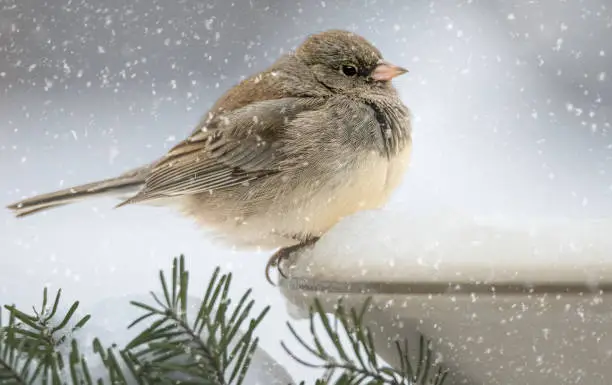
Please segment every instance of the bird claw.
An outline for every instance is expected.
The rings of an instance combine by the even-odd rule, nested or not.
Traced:
[[[280,249],[271,256],[268,260],[265,270],[265,276],[267,280],[272,286],[277,286],[270,277],[270,272],[271,268],[276,267],[278,272],[283,278],[287,279],[288,277],[282,269],[281,264],[282,261],[289,258],[294,252],[300,249],[313,244],[320,238],[314,237],[302,243],[286,247]]]
[[[270,271],[272,267],[277,267],[277,271],[281,274],[282,277],[286,279],[287,275],[282,271],[281,264],[282,260],[289,258],[293,250],[286,251],[290,248],[284,248],[279,250],[270,257],[266,265],[265,271],[265,275],[267,280],[271,285],[276,286],[270,277]]]

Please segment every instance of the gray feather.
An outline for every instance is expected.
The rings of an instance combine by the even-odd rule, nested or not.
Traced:
[[[13,211],[17,217],[22,217],[46,210],[77,202],[87,198],[106,196],[111,196],[121,199],[134,194],[143,186],[146,176],[149,172],[149,166],[127,172],[117,177],[72,187],[49,193],[38,195],[12,204],[6,207]]]
[[[166,156],[155,165],[145,182],[144,188],[135,196],[127,200],[119,205],[135,203],[159,198],[202,193],[228,188],[253,181],[282,171],[280,166],[286,155],[281,151],[286,129],[299,114],[321,105],[325,101],[302,98],[283,98],[279,99],[255,102],[241,108],[216,115],[201,123],[191,136],[170,150]]]

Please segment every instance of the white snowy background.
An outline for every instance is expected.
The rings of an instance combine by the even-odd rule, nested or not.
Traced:
[[[184,0],[175,2],[98,0],[39,2],[32,0],[2,0],[0,4],[0,200],[3,206],[26,196],[113,175],[156,158],[185,135],[219,95],[243,77],[268,65],[282,52],[292,49],[308,33],[330,28],[352,29],[371,39],[390,60],[411,69],[396,84],[415,116],[413,166],[387,209],[426,211],[444,204],[468,213],[502,217],[606,217],[612,215],[612,141],[609,136],[612,110],[612,6],[606,0],[564,1],[558,0],[526,1],[306,1],[299,3],[271,0],[236,1]],[[14,303],[25,308],[39,303],[43,286],[63,289],[65,301],[78,299],[92,308],[107,298],[142,293],[158,286],[157,270],[169,267],[172,257],[185,253],[192,276],[191,295],[198,297],[216,265],[234,273],[235,294],[252,287],[259,306],[272,305],[271,312],[259,330],[262,347],[284,365],[296,380],[312,380],[318,374],[294,363],[280,348],[280,339],[292,341],[284,323],[289,318],[280,292],[267,284],[262,271],[270,252],[239,252],[211,242],[204,231],[167,209],[130,206],[112,211],[113,201],[97,200],[16,221],[7,210],[0,210],[0,303]],[[410,215],[405,216],[405,229],[410,230]],[[378,227],[381,237],[388,229]]]

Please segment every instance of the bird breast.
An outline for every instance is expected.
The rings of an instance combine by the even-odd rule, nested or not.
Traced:
[[[333,178],[336,180],[330,180],[315,191],[296,191],[291,195],[300,196],[308,196],[309,198],[303,205],[294,207],[293,212],[280,218],[284,228],[296,234],[304,233],[318,236],[327,231],[341,219],[358,211],[379,208],[387,202],[393,192],[401,182],[410,158],[411,146],[407,145],[393,157],[387,158],[373,152],[364,155],[350,168],[341,171]]]
[[[327,179],[316,188],[311,184],[305,183],[285,195],[278,197],[275,203],[268,211],[255,214],[238,223],[215,223],[223,238],[234,246],[240,248],[260,247],[265,248],[285,247],[297,243],[294,237],[319,236],[326,232],[343,218],[362,210],[378,209],[387,202],[393,192],[401,183],[410,159],[411,146],[408,142],[403,149],[390,158],[384,157],[380,153],[372,152],[365,154],[349,168],[341,170],[331,179]]]

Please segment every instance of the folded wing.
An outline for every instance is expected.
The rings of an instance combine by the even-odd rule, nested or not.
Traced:
[[[253,103],[233,111],[217,114],[204,119],[190,137],[175,146],[160,160],[154,166],[145,182],[144,188],[136,195],[120,204],[121,205],[165,197],[202,193],[226,188],[245,183],[277,173],[282,172],[282,164],[287,154],[283,152],[283,142],[287,128],[292,120],[302,113],[317,107],[322,102],[307,98],[283,98]]]

